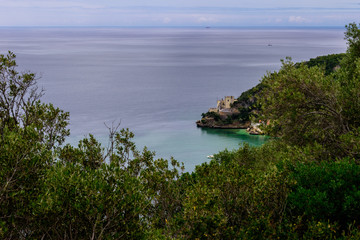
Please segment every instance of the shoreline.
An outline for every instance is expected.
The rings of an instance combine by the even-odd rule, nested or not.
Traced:
[[[250,122],[242,123],[236,123],[230,124],[218,125],[214,122],[216,121],[207,121],[206,123],[202,123],[201,120],[197,120],[196,123],[197,127],[201,128],[205,128],[222,129],[245,129],[249,128],[251,124]]]
[[[198,128],[220,129],[246,129],[246,133],[247,132],[251,135],[264,135],[263,131],[259,128],[258,129],[258,125],[254,124],[253,124],[250,122],[233,124],[217,125],[216,125],[214,121],[205,123],[202,123],[201,120],[195,121]]]

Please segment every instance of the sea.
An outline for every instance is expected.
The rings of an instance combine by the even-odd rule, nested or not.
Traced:
[[[140,150],[145,146],[156,153],[156,157],[168,159],[172,157],[184,163],[185,171],[191,172],[199,165],[209,160],[208,156],[227,149],[235,149],[245,143],[258,147],[270,139],[265,136],[251,136],[244,130],[225,130],[197,128],[195,123],[208,108],[215,106],[217,101],[225,96],[239,96],[243,92],[258,84],[267,73],[279,70],[281,66],[281,59],[291,56],[294,62],[305,61],[315,56],[346,52],[346,43],[344,36],[345,28],[151,28],[85,27],[67,28],[63,27],[0,27],[0,53],[5,54],[10,50],[16,54],[19,70],[35,72],[39,78],[38,85],[45,89],[44,102],[49,102],[70,113],[70,125],[71,135],[66,142],[77,146],[78,141],[92,133],[106,148],[108,141],[108,126],[120,124],[120,128],[129,128],[135,135],[134,141]]]

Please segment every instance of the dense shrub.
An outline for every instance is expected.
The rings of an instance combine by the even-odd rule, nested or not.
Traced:
[[[297,163],[291,173],[291,176],[296,183],[293,187],[288,199],[288,207],[287,209],[289,216],[302,216],[304,222],[312,220],[323,222],[329,221],[332,223],[337,223],[343,228],[354,222],[360,222],[360,191],[360,167],[354,161],[344,160],[335,162],[307,163],[309,164]]]

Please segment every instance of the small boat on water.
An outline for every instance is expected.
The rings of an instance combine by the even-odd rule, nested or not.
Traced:
[[[214,155],[209,155],[206,157],[210,159],[214,158]]]

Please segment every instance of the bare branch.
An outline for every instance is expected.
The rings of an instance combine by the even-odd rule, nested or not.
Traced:
[[[115,125],[114,123],[118,120],[114,120],[111,125],[111,127],[109,127],[105,122],[104,125],[108,128],[109,134],[109,146],[107,148],[107,152],[105,156],[105,159],[109,157],[110,159],[110,164],[113,160],[113,156],[114,144],[114,138],[115,134],[118,130],[121,124],[121,118],[118,123]]]

